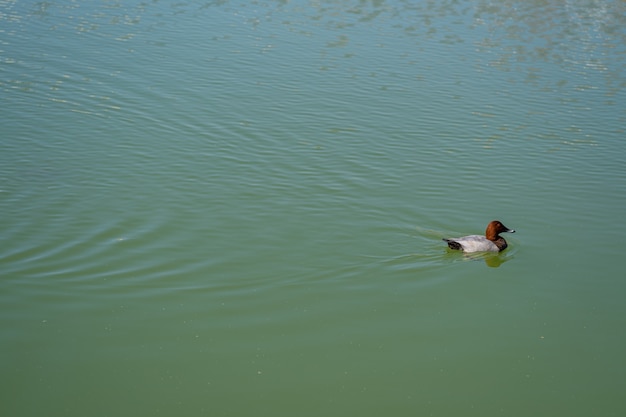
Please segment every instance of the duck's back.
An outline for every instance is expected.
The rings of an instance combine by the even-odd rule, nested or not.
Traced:
[[[444,239],[448,244],[451,249],[460,250],[467,252],[492,251],[496,252],[500,250],[497,245],[493,242],[489,240],[484,236],[478,235],[469,235],[464,237],[448,239]]]

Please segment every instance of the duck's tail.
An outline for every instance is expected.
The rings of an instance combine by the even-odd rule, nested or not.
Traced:
[[[461,244],[453,240],[444,238],[442,240],[446,242],[447,243],[449,248],[455,250],[462,250],[462,248]]]

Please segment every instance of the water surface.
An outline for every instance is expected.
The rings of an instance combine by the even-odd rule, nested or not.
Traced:
[[[617,1],[473,1],[397,1],[47,2],[0,1],[0,340],[3,346],[0,412],[13,416],[146,415],[279,416],[414,415],[515,416],[620,416],[624,414],[624,290],[620,258],[626,248],[623,208],[626,204],[625,3]],[[504,254],[469,257],[449,251],[440,238],[479,233],[495,217],[516,230]]]

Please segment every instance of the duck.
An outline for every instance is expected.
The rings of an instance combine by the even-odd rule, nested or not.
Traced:
[[[460,250],[466,252],[500,252],[507,248],[508,245],[505,239],[498,234],[505,232],[510,233],[515,233],[515,230],[507,228],[499,220],[493,220],[488,225],[485,232],[485,236],[477,235],[472,235],[456,238],[444,238],[443,240],[447,243],[449,248],[455,250]]]

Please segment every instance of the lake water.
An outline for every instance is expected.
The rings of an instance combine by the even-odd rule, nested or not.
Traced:
[[[579,416],[626,416],[626,284],[621,259],[626,249],[626,2],[614,0],[520,1],[179,1],[0,1],[0,414],[4,416]],[[448,250],[441,238],[482,232],[493,218],[516,230],[503,254],[468,256]]]

